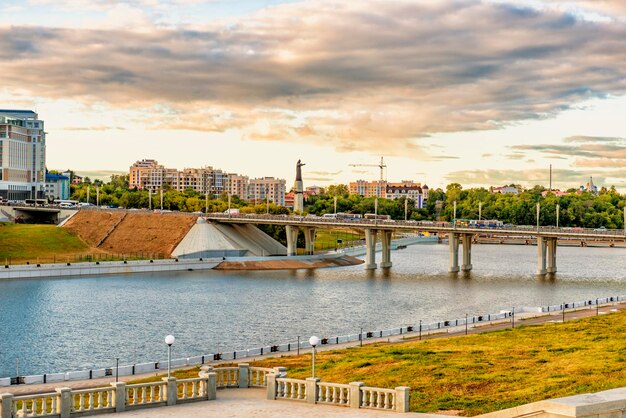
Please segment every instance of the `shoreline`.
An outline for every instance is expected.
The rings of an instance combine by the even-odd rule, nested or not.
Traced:
[[[565,309],[552,309],[558,306],[520,308],[513,316],[510,311],[502,311],[494,317],[490,315],[474,316],[469,318],[467,332],[464,322],[452,325],[452,321],[441,321],[431,324],[422,324],[421,331],[414,327],[410,332],[407,327],[399,327],[400,333],[389,333],[399,328],[388,330],[363,332],[361,341],[357,335],[324,338],[327,342],[318,347],[317,351],[326,351],[379,343],[394,343],[460,336],[511,328],[514,320],[516,326],[559,322],[597,315],[611,313],[626,309],[626,296],[599,298],[598,305],[587,303],[592,301],[577,302],[565,305]],[[17,394],[41,393],[46,388],[53,388],[61,384],[68,387],[79,388],[91,388],[101,386],[115,380],[114,366],[102,369],[64,372],[41,375],[22,376],[26,383],[11,385],[11,378],[7,377],[0,378],[0,391]],[[172,359],[172,370],[190,369],[204,364],[247,363],[263,359],[298,355],[297,344],[286,343],[278,345],[238,351],[218,353],[221,359],[215,359],[215,354],[176,359]],[[163,361],[119,366],[119,377],[121,381],[133,380],[163,374],[168,369],[160,367]],[[307,341],[302,341],[299,351],[302,355],[311,351]],[[447,322],[448,326],[440,327]]]

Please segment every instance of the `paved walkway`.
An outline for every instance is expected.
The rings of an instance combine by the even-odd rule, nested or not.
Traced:
[[[188,417],[193,418],[287,418],[317,417],[332,418],[398,418],[402,416],[421,418],[442,417],[441,415],[408,413],[400,415],[396,412],[361,409],[353,409],[345,407],[325,405],[314,405],[298,401],[274,400],[265,400],[266,390],[262,389],[226,389],[217,391],[217,401],[203,401],[167,407],[144,409],[114,414],[98,415],[98,417],[121,418],[184,418]]]

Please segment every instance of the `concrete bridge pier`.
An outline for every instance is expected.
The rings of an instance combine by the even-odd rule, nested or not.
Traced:
[[[391,256],[391,245],[392,231],[383,230],[381,231],[382,249],[382,261],[380,265],[381,268],[388,268],[392,267]]]
[[[287,252],[287,256],[293,256],[297,254],[297,238],[299,230],[297,226],[290,225],[286,225],[286,230]]]
[[[459,242],[459,234],[451,231],[448,235],[449,244],[450,252],[450,259],[449,272],[454,273],[459,272],[458,254]]]
[[[546,252],[547,248],[546,245],[546,240],[544,237],[538,236],[537,239],[538,262],[537,269],[537,275],[547,275],[546,258]]]
[[[461,271],[471,271],[472,269],[471,253],[472,241],[473,236],[470,234],[462,234],[461,238],[462,242],[463,252],[463,263],[461,267]]]
[[[369,270],[377,268],[376,257],[376,250],[377,230],[375,229],[366,228],[365,231],[366,248],[366,252],[365,269]]]
[[[314,254],[315,246],[315,239],[316,229],[312,227],[304,227],[303,230],[305,238],[305,254],[309,255],[313,255]]]
[[[547,273],[556,273],[557,271],[556,260],[557,238],[547,238]]]

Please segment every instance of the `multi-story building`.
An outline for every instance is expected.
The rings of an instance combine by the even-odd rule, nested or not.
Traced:
[[[500,187],[492,187],[491,189],[492,193],[509,194],[517,195],[519,192],[518,188],[513,186],[502,186]]]
[[[149,190],[150,192],[155,193],[159,190],[165,187],[170,187],[178,189],[179,181],[179,172],[175,169],[170,169],[158,164],[157,160],[144,160],[135,162],[130,168],[129,175],[129,188],[133,188]]]
[[[253,203],[261,203],[265,201],[266,197],[268,198],[269,202],[283,206],[285,205],[286,179],[277,179],[273,177],[264,177],[262,178],[251,179],[249,182],[248,200]]]
[[[384,180],[370,181],[360,180],[356,180],[358,181],[349,183],[349,188],[350,194],[357,194],[367,198],[372,197],[377,197],[384,198],[386,194],[386,190],[388,183]]]
[[[234,174],[229,174],[229,194],[238,196],[242,200],[248,200],[249,180],[248,176],[241,175],[232,173]]]
[[[389,184],[386,189],[386,198],[394,200],[404,198],[409,199],[414,201],[414,206],[417,208],[424,208],[424,201],[423,192],[421,186],[412,182],[405,182],[407,183],[395,184]]]
[[[310,186],[305,188],[305,193],[309,196],[316,196],[320,195],[324,193],[324,188],[314,185],[315,186]]]
[[[45,189],[45,140],[44,121],[39,120],[37,113],[30,110],[6,110],[0,109],[0,197],[12,200],[21,200],[29,198],[43,198]]]
[[[70,179],[69,175],[61,174],[56,174],[46,173],[45,192],[45,197],[50,200],[50,199],[65,200],[69,199],[70,195]]]

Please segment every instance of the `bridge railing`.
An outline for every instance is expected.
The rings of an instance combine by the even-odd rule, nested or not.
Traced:
[[[624,229],[584,228],[580,228],[548,226],[517,225],[510,225],[494,227],[484,226],[456,226],[450,222],[433,221],[395,220],[351,219],[329,218],[314,216],[286,215],[251,214],[234,214],[212,213],[207,215],[207,219],[228,219],[234,221],[240,220],[261,221],[266,220],[271,222],[284,224],[293,223],[304,223],[308,225],[322,225],[353,226],[362,227],[366,226],[389,227],[404,227],[401,229],[429,229],[435,232],[450,232],[454,231],[469,232],[483,231],[493,233],[500,232],[533,235],[551,233],[562,235],[568,235],[602,237],[626,237]]]

